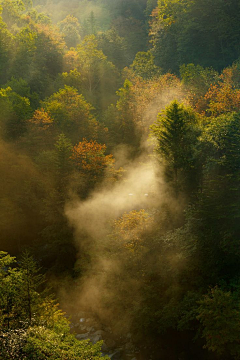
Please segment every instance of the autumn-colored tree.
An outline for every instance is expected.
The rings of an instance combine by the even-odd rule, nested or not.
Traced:
[[[73,148],[72,159],[77,169],[82,172],[86,175],[92,178],[92,181],[95,181],[102,177],[104,172],[108,166],[112,164],[113,160],[113,155],[105,155],[106,145],[99,144],[95,141],[88,141],[84,138],[83,141],[78,144]]]
[[[182,81],[183,86],[188,93],[187,98],[193,108],[199,113],[200,113],[206,110],[206,100],[205,95],[209,88],[215,85],[219,80],[219,73],[212,68],[204,68],[200,65],[188,64],[186,65],[184,64],[180,66],[180,74]]]
[[[74,88],[65,85],[64,89],[60,89],[57,93],[55,93],[43,102],[43,107],[47,112],[53,120],[53,125],[57,128],[60,133],[64,133],[75,143],[80,139],[84,137],[96,139],[98,135],[98,131],[99,125],[93,116],[92,113],[93,108],[84,98],[82,94],[78,94],[78,91]]]
[[[115,220],[114,225],[114,237],[118,238],[118,243],[123,247],[130,250],[135,251],[139,250],[143,243],[143,237],[146,233],[146,232],[150,230],[153,223],[153,217],[147,212],[143,209],[139,210],[140,211],[133,210],[128,213],[124,213],[119,219]]]
[[[240,92],[239,88],[240,84],[240,66],[238,62],[231,67],[225,68],[220,76],[219,81],[215,84],[211,84],[209,89],[205,95],[206,109],[206,114],[216,116],[225,113],[237,111],[237,113],[240,109]]]
[[[170,99],[184,99],[184,94],[180,80],[175,76],[171,74],[167,74],[151,79],[144,79],[140,76],[136,76],[133,70],[125,68],[124,71],[124,75],[127,79],[124,84],[124,87],[120,88],[117,93],[119,97],[116,106],[111,105],[105,113],[104,120],[108,128],[111,135],[110,139],[113,144],[118,143],[125,143],[141,152],[140,143],[140,138],[144,139],[147,138],[149,131],[149,126],[153,123],[162,107],[167,106]]]

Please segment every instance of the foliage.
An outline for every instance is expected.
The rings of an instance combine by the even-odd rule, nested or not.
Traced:
[[[211,351],[218,353],[218,354],[228,356],[230,353],[234,359],[238,359],[240,350],[239,346],[240,320],[239,304],[235,302],[233,295],[229,292],[226,292],[216,286],[215,288],[211,289],[207,295],[205,295],[201,301],[199,301],[198,315],[197,317],[203,328],[202,335],[206,342],[205,347]]]
[[[82,360],[87,359],[108,359],[108,357],[103,357],[101,353],[101,341],[93,345],[88,341],[84,341],[80,342],[70,333],[69,324],[63,313],[58,309],[58,305],[50,297],[38,292],[37,291],[43,283],[44,277],[39,273],[39,269],[28,251],[24,251],[19,268],[12,266],[17,261],[6,252],[0,251],[0,278],[1,282],[0,293],[0,301],[1,305],[0,322],[1,339],[0,346],[0,359],[57,359],[62,358],[71,360],[76,359]]]
[[[131,250],[135,251],[141,246],[142,240],[141,238],[143,233],[149,230],[153,224],[153,220],[150,214],[149,214],[143,209],[139,211],[134,210],[128,213],[124,213],[122,217],[115,221],[114,226],[114,230],[116,234],[115,237],[120,237],[122,242],[123,246]]]
[[[236,45],[239,34],[237,17],[238,18],[240,9],[238,1],[232,0],[227,2],[223,0],[213,0],[209,1],[203,0],[194,0],[190,2],[186,0],[181,1],[177,0],[172,0],[164,1],[158,0],[158,8],[154,15],[151,32],[155,55],[158,60],[158,65],[166,71],[178,71],[178,67],[183,64],[193,63],[206,67],[211,66],[216,69],[219,70],[229,65],[239,57],[239,51]]]
[[[157,139],[157,151],[160,155],[165,165],[165,170],[167,178],[172,182],[177,192],[184,188],[196,187],[196,184],[190,182],[195,179],[194,171],[197,171],[196,155],[193,154],[196,150],[199,133],[197,126],[197,120],[196,116],[191,109],[188,109],[178,103],[179,102],[173,101],[166,109],[164,114],[159,114],[157,123],[152,127],[153,133]]]
[[[79,43],[81,38],[80,34],[81,28],[77,18],[74,17],[70,15],[68,15],[65,19],[60,22],[59,27],[60,25],[60,30],[62,33],[64,37],[64,39],[69,48],[74,47]]]
[[[79,171],[83,179],[85,179],[86,186],[84,191],[85,195],[98,183],[104,179],[110,178],[114,180],[115,173],[114,166],[114,160],[112,155],[105,155],[106,145],[99,144],[95,141],[88,141],[84,138],[83,141],[74,146],[72,152],[71,158],[78,173]]]
[[[92,112],[93,108],[85,99],[82,94],[78,94],[78,92],[74,87],[65,86],[65,87],[52,95],[42,103],[43,107],[53,120],[53,124],[60,133],[63,133],[71,139],[73,143],[80,139],[84,137],[91,138],[97,138],[98,125],[97,121],[93,118]]]
[[[0,99],[1,105],[3,109],[3,114],[2,112],[1,117],[2,135],[6,138],[12,140],[16,139],[20,136],[24,134],[26,130],[26,122],[27,118],[31,115],[32,110],[31,108],[29,99],[21,96],[15,92],[9,87],[5,89],[0,89]]]
[[[149,79],[160,74],[160,70],[154,63],[154,59],[153,54],[149,51],[147,52],[139,52],[137,53],[135,58],[131,67],[138,76]]]
[[[132,334],[132,342],[140,348],[142,359],[168,359],[231,360],[239,358],[239,307],[240,251],[239,247],[240,225],[239,199],[240,195],[240,143],[239,0],[100,0],[88,1],[2,0],[0,24],[0,201],[0,231],[2,250],[0,257],[0,358],[5,359],[87,359],[102,358],[100,344],[92,345],[88,342],[79,342],[70,334],[68,322],[44,284],[54,278],[56,291],[61,280],[61,289],[72,281],[80,288],[78,299],[69,299],[68,308],[82,306],[95,311],[104,328],[110,326],[118,342]],[[84,212],[85,206],[96,214],[87,221],[98,230],[100,206],[92,209],[96,201],[114,195],[122,203],[110,214],[112,225],[107,215],[101,225],[108,224],[93,238],[86,232],[76,230],[66,213],[66,204],[79,203]],[[125,195],[129,177],[146,162],[150,162],[156,180],[148,198],[135,208]],[[76,210],[76,218],[81,229],[85,226],[83,219]],[[26,247],[31,246],[34,257],[43,267],[39,269]],[[138,187],[146,173],[131,185]],[[150,126],[154,139],[147,141]],[[120,180],[123,170],[127,175]]]

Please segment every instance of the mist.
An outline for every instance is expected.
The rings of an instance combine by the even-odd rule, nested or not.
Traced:
[[[74,230],[75,243],[78,250],[78,260],[75,266],[81,268],[81,277],[77,280],[66,285],[59,290],[62,305],[69,314],[75,314],[82,310],[88,311],[106,326],[111,326],[116,335],[131,330],[134,321],[131,309],[133,305],[140,310],[142,301],[142,290],[145,281],[140,274],[145,270],[161,273],[162,263],[156,263],[157,253],[147,255],[148,260],[145,259],[153,234],[165,231],[181,218],[184,204],[184,198],[175,198],[165,181],[163,166],[154,154],[154,139],[149,139],[149,127],[156,119],[158,113],[162,111],[169,102],[177,98],[181,101],[184,99],[184,93],[180,86],[175,86],[165,91],[160,92],[148,105],[142,115],[141,129],[137,123],[135,131],[139,132],[145,129],[141,134],[141,155],[135,158],[131,157],[128,147],[124,145],[117,146],[113,151],[116,167],[123,166],[124,170],[121,179],[111,184],[104,182],[93,191],[87,199],[82,201],[75,195],[71,193],[71,200],[65,204],[65,213],[70,225]],[[171,262],[176,262],[171,255]]]

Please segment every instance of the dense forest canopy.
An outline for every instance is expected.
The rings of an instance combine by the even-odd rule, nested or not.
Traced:
[[[201,360],[240,360],[240,119],[240,1],[234,0],[0,0],[0,11],[0,210],[0,359],[76,359]],[[82,313],[101,328],[93,330],[96,325],[74,325],[74,319],[85,321]],[[93,343],[87,340],[94,331]]]

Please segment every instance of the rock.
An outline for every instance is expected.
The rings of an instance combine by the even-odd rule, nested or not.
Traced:
[[[93,344],[95,344],[99,341],[102,340],[101,336],[97,335],[93,336],[91,336],[90,339]]]
[[[85,322],[85,318],[80,318],[79,321],[80,323],[84,323]]]
[[[78,340],[82,340],[89,339],[89,334],[87,333],[83,333],[85,334],[77,334],[76,337]]]
[[[90,333],[95,331],[94,327],[86,327],[87,331]]]
[[[79,325],[78,328],[79,329],[83,332],[87,332],[88,331],[86,326]]]
[[[122,360],[122,349],[119,349],[117,350],[113,353],[110,355],[109,356],[111,360]]]
[[[98,335],[102,337],[104,337],[105,334],[106,336],[106,332],[103,330],[97,330],[94,334],[94,335]]]

